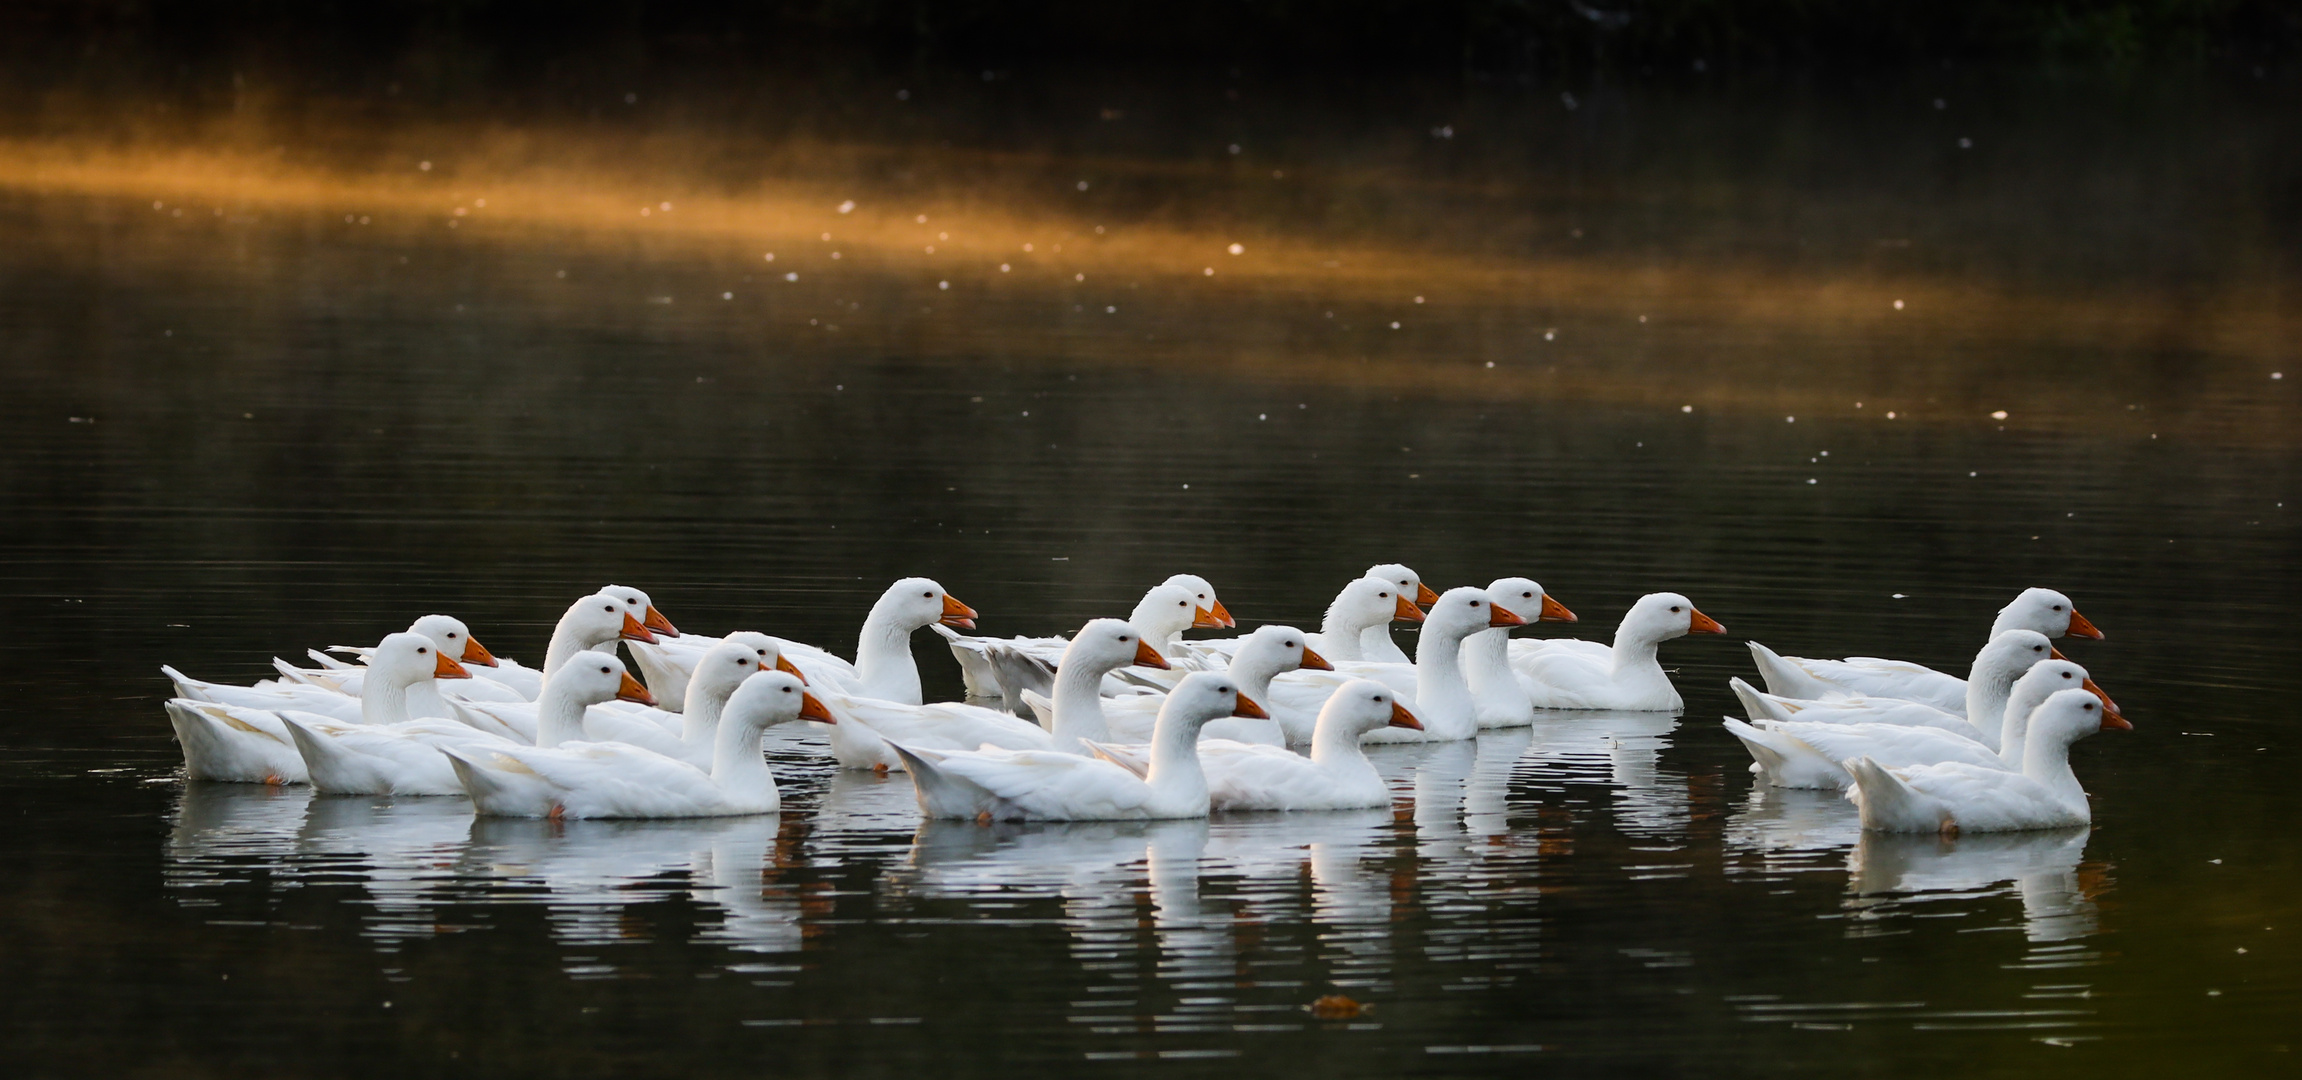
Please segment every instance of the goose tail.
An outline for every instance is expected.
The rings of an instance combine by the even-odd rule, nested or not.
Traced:
[[[922,816],[938,819],[974,819],[991,811],[997,801],[993,793],[965,777],[939,766],[939,755],[931,751],[916,750],[889,740],[887,744],[897,753],[914,785]]]
[[[161,670],[174,686],[177,697],[203,702],[211,702],[214,700],[201,689],[208,684],[190,678],[171,666],[163,664]]]
[[[1126,769],[1139,778],[1148,778],[1148,759],[1140,747],[1115,746],[1081,738],[1078,743],[1094,757],[1107,761]]]
[[[303,760],[314,790],[332,794],[383,794],[388,792],[374,783],[373,770],[365,767],[359,756],[340,745],[337,740],[311,727],[305,722],[283,713],[276,713],[285,726],[296,750]]]
[[[1767,730],[1728,716],[1723,725],[1740,740],[1753,759],[1751,771],[1775,787],[1834,790],[1842,789],[1851,779],[1844,769],[1801,740],[1780,731]]]
[[[1792,711],[1775,699],[1760,691],[1739,677],[1730,677],[1729,685],[1743,705],[1747,716],[1754,721],[1788,721],[1793,719]]]
[[[1019,716],[1031,716],[1030,708],[1021,695],[1027,691],[1051,698],[1056,668],[1037,657],[1011,646],[991,645],[982,650],[982,659],[992,672],[998,693],[1003,697],[1005,705]]]
[[[1831,688],[1815,678],[1795,661],[1781,656],[1759,642],[1750,641],[1746,643],[1750,649],[1756,666],[1769,691],[1775,694],[1791,698],[1814,699],[1830,696]]]
[[[1028,717],[1034,719],[1042,728],[1052,732],[1054,728],[1055,707],[1051,699],[1032,689],[1024,689],[1018,694],[1029,711]]]
[[[1935,802],[1907,785],[1901,778],[1866,755],[1844,763],[1854,782],[1845,796],[1859,806],[1863,828],[1872,831],[1912,833],[1955,831],[1955,826]]]

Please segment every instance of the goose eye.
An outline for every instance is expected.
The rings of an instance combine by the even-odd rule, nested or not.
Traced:
[[[2037,646],[2033,646],[2033,653],[2037,652],[2042,651],[2041,647]]]
[[[2058,604],[2053,606],[2053,610],[2058,612],[2063,610],[2063,606]]]
[[[603,611],[613,613],[616,609],[612,604],[607,606],[603,607]]]
[[[454,632],[449,632],[446,636],[452,639],[456,638],[459,635]]]
[[[1385,592],[1379,592],[1379,598],[1390,598],[1391,593]]]
[[[1127,635],[1122,635],[1117,639],[1122,642],[1126,642],[1132,640],[1131,636]]]
[[[2063,672],[2060,676],[2066,679],[2066,680],[2072,678],[2071,673],[2067,672]]]
[[[428,649],[420,647],[416,650],[418,654],[424,654],[428,652]]]
[[[607,674],[611,673],[611,668],[603,666],[599,669],[602,674]]]
[[[923,598],[932,598],[934,593],[930,592],[923,592]]]

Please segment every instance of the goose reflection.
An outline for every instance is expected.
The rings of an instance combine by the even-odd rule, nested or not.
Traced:
[[[537,901],[547,907],[554,936],[568,943],[595,944],[627,940],[626,911],[631,905],[691,894],[691,884],[740,879],[746,866],[760,867],[771,857],[780,820],[778,814],[741,817],[649,821],[596,820],[557,822],[547,820],[486,817],[468,818],[469,836],[457,873],[464,882],[485,884],[497,898],[540,889]],[[713,889],[705,902],[726,911],[732,901]],[[739,916],[723,933],[739,935],[746,921]]]
[[[1543,764],[1535,775],[1552,783],[1603,785],[1612,788],[1618,827],[1628,835],[1661,838],[1681,838],[1690,817],[1689,797],[1682,777],[1662,771],[1659,760],[1680,720],[1676,714],[1609,710],[1550,710],[1539,713],[1532,728],[1533,743],[1527,754]]]
[[[1863,832],[1848,856],[1850,907],[1866,910],[1907,898],[1958,897],[1998,894],[2001,883],[2012,882],[2024,908],[2026,937],[2035,942],[2067,940],[2088,935],[2097,929],[2097,910],[2079,867],[2090,828],[1968,835],[1956,837]]]

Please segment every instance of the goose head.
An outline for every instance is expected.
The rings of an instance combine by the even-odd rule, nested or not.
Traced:
[[[1421,731],[1424,725],[1398,701],[1396,693],[1380,682],[1366,679],[1355,679],[1338,688],[1321,709],[1317,728],[1322,731],[1338,725],[1353,743],[1362,735],[1384,727],[1397,727]]]
[[[1617,639],[1658,642],[1692,634],[1724,634],[1724,627],[1699,611],[1687,597],[1676,593],[1656,593],[1644,596],[1628,611],[1618,629]]]
[[[1547,594],[1537,582],[1521,577],[1496,579],[1486,588],[1490,598],[1513,612],[1536,621],[1575,622],[1579,619],[1573,612]]]
[[[940,624],[961,629],[974,629],[977,612],[947,593],[939,583],[925,577],[912,577],[899,580],[892,584],[874,605],[871,614],[872,621],[889,623],[903,634],[931,625]]]
[[[1172,667],[1131,623],[1102,617],[1085,623],[1066,648],[1060,666],[1062,671],[1076,670],[1099,677],[1112,670],[1130,665],[1166,669]]]
[[[1439,595],[1427,586],[1416,572],[1402,564],[1380,564],[1369,568],[1364,576],[1385,581],[1397,589],[1415,605],[1426,608],[1439,599]]]
[[[735,689],[722,714],[722,724],[742,729],[760,730],[774,725],[804,720],[830,724],[837,722],[834,716],[822,702],[809,693],[797,677],[787,672],[767,671],[745,680]]]
[[[547,687],[548,694],[571,696],[576,702],[586,706],[612,700],[624,700],[652,706],[657,702],[644,686],[630,676],[622,662],[613,655],[595,651],[582,651],[571,657],[551,679]]]
[[[2065,689],[2083,689],[2095,695],[2110,715],[2121,715],[2117,705],[2089,676],[2085,668],[2067,659],[2048,659],[2035,664],[2015,681],[2008,699],[2007,710],[2009,715],[2026,716],[2051,695]]]
[[[1176,574],[1162,584],[1183,588],[1191,593],[1195,602],[1216,627],[1231,628],[1236,626],[1236,622],[1218,598],[1212,585],[1205,578],[1188,574]]]
[[[2062,657],[2043,634],[2023,629],[2010,629],[1999,633],[1977,653],[1970,674],[1970,681],[1994,687],[2009,687],[2037,663]]]
[[[1266,669],[1276,673],[1301,669],[1316,670],[1333,670],[1333,665],[1308,646],[1306,635],[1295,627],[1282,625],[1266,625],[1251,633],[1235,654],[1232,667],[1243,669]]]
[[[646,593],[633,588],[611,585],[601,589],[602,593],[612,596],[621,601],[640,623],[651,633],[664,637],[678,637],[681,633],[654,606]]]
[[[453,657],[463,664],[476,664],[489,667],[499,667],[498,661],[472,637],[466,624],[452,616],[433,614],[418,618],[408,627],[408,632],[424,635],[432,639],[442,653]]]
[[[760,670],[773,670],[785,672],[799,678],[803,684],[807,682],[806,676],[782,653],[779,642],[767,635],[754,631],[738,631],[727,635],[722,639],[723,643],[741,644],[753,649],[759,661]]]
[[[468,679],[471,674],[429,636],[410,632],[399,632],[385,636],[366,660],[372,677],[382,680],[383,684],[403,689],[432,679]]]
[[[697,704],[714,699],[724,701],[748,678],[763,670],[773,670],[772,661],[765,658],[750,643],[724,640],[703,655],[697,662],[686,687],[687,710],[696,711]]]
[[[1188,628],[1216,628],[1223,625],[1209,609],[1200,605],[1195,594],[1184,586],[1161,584],[1147,591],[1128,620],[1156,641],[1162,642]]]
[[[642,622],[643,613],[638,613],[623,599],[614,594],[604,591],[580,599],[570,606],[558,624],[560,631],[568,634],[584,649],[611,647],[618,638],[652,643],[658,639]]]
[[[2028,738],[2032,747],[2041,744],[2066,746],[2105,730],[2132,730],[2132,724],[2119,715],[2107,709],[2095,695],[2083,689],[2075,688],[2054,692],[2030,715]]]
[[[1347,584],[1330,607],[1328,616],[1333,625],[1355,633],[1367,627],[1382,626],[1394,620],[1421,622],[1427,616],[1414,597],[1420,585],[1402,586],[1396,580],[1370,575]]]
[[[1504,605],[1494,602],[1485,590],[1473,587],[1457,587],[1441,595],[1427,613],[1418,653],[1432,641],[1448,641],[1452,647],[1471,634],[1488,628],[1523,625],[1527,620]]]
[[[2070,599],[2059,591],[2034,586],[2026,590],[2000,611],[1994,623],[1994,633],[2014,628],[2029,629],[2050,638],[2069,636],[2100,640],[2105,636],[2091,622],[2078,612]]]
[[[1236,681],[1223,672],[1198,672],[1185,677],[1169,694],[1160,712],[1157,727],[1161,733],[1187,734],[1189,741],[1183,745],[1195,745],[1199,730],[1207,722],[1225,716],[1265,719],[1268,715],[1258,704],[1239,691]]]

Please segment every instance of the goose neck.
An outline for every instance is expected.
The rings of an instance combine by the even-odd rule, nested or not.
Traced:
[[[740,801],[753,802],[775,798],[776,789],[772,774],[765,762],[760,743],[764,726],[756,721],[715,723],[711,775],[714,782],[728,798]]]
[[[556,625],[549,643],[542,673],[546,680],[578,652],[598,649],[613,642],[616,638],[611,636],[594,640],[594,635],[585,634],[572,626],[569,619],[564,618]]]
[[[1149,768],[1145,776],[1146,782],[1164,798],[1203,801],[1208,797],[1208,788],[1197,750],[1198,726],[1185,724],[1162,714],[1154,729]]]
[[[2068,808],[2074,808],[2082,818],[2088,816],[2088,799],[2069,762],[2069,744],[2054,738],[2027,740],[2022,769],[2024,775],[2048,788],[2057,802]]]
[[[1972,672],[1967,684],[1966,716],[1982,734],[1984,742],[1994,751],[2002,749],[2005,720],[2013,678],[2001,678],[1994,672],[1977,670]],[[1999,717],[2002,722],[1994,725],[1989,722],[1992,717]]]
[[[1361,638],[1368,625],[1352,619],[1346,611],[1344,601],[1339,597],[1325,612],[1321,625],[1321,651],[1330,661],[1355,661],[1364,659]]]
[[[1515,703],[1526,697],[1508,661],[1509,634],[1507,628],[1490,628],[1470,635],[1461,646],[1459,656],[1466,680],[1473,694],[1505,698]],[[1524,707],[1532,709],[1531,700]]]
[[[727,698],[721,695],[708,693],[691,693],[682,713],[682,744],[690,748],[705,745],[716,745],[715,738],[720,726]]]
[[[371,671],[361,689],[361,714],[363,723],[370,725],[381,725],[402,723],[410,719],[408,708],[408,685],[382,676],[381,672]]]
[[[555,681],[547,683],[537,702],[537,746],[547,748],[584,738],[583,720],[586,704],[571,691],[561,691]]]
[[[902,625],[892,614],[875,609],[862,628],[857,651],[856,666],[864,696],[914,705],[923,703],[920,679],[910,646],[911,627]]]
[[[1415,662],[1417,711],[1425,726],[1452,735],[1475,727],[1474,707],[1458,658],[1466,632],[1452,632],[1426,627],[1419,643]]]
[[[1105,670],[1094,664],[1078,661],[1066,663],[1058,670],[1053,690],[1054,715],[1053,732],[1059,747],[1070,747],[1075,740],[1107,741],[1111,736],[1102,708],[1100,689]]]

